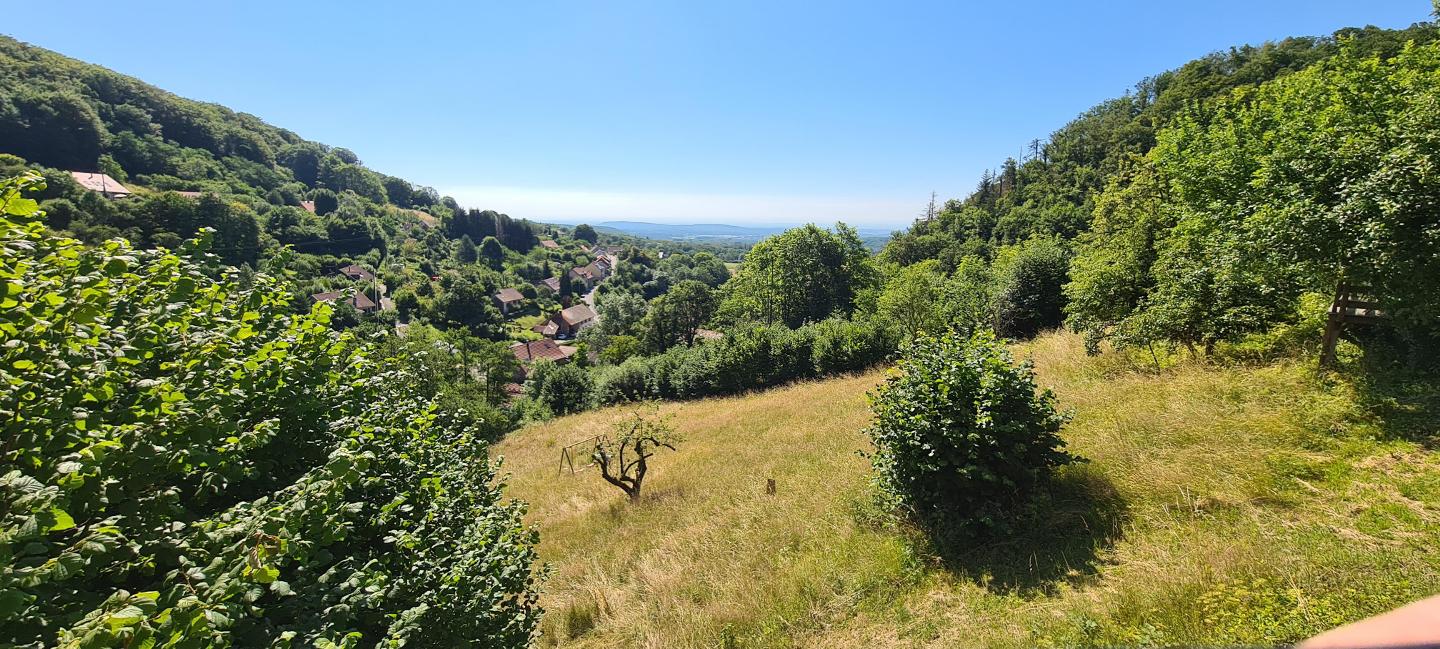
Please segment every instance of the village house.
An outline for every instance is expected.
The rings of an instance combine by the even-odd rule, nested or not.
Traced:
[[[351,264],[340,269],[340,273],[346,277],[354,281],[367,281],[375,279],[375,275],[366,269],[356,264]]]
[[[315,214],[316,210],[315,201],[305,201],[301,200],[300,203],[300,207],[310,213]]]
[[[545,248],[550,249],[560,249],[560,245],[552,239],[545,239],[540,241],[540,245]]]
[[[510,349],[521,364],[516,373],[515,378],[516,382],[523,382],[528,374],[530,364],[539,360],[548,360],[558,364],[567,364],[578,351],[577,347],[560,345],[554,340],[546,338],[538,341],[518,342],[511,344]]]
[[[595,323],[597,315],[588,305],[578,304],[557,312],[545,321],[535,326],[532,330],[537,332],[546,337],[561,338],[569,338],[574,336]]]
[[[587,290],[593,289],[595,285],[610,275],[612,267],[608,262],[602,258],[585,266],[574,268],[569,272],[568,277],[581,281]]]
[[[106,198],[115,199],[130,197],[134,193],[111,177],[103,173],[97,173],[70,171],[72,178],[85,189],[98,193]]]
[[[354,296],[345,301],[350,304],[358,311],[362,313],[371,313],[380,310],[380,306],[362,292],[357,292]],[[329,291],[311,295],[313,301],[332,303],[341,298],[345,292],[341,291]]]
[[[553,293],[558,295],[561,289],[560,280],[558,277],[551,277],[534,283],[537,289],[542,288],[548,288]]]
[[[520,308],[524,300],[524,296],[516,288],[500,288],[493,296],[503,315],[507,317],[511,314],[511,311]]]

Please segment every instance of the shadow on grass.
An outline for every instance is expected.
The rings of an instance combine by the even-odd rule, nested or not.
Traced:
[[[1125,503],[1109,479],[1091,464],[1078,464],[1062,469],[1054,479],[1012,523],[1012,532],[980,539],[944,533],[930,532],[926,543],[944,568],[996,593],[1013,593],[1025,596],[1052,593],[1060,583],[1079,581],[1098,572],[1102,553],[1118,539],[1127,515]]]
[[[1364,337],[1360,342],[1365,352],[1341,370],[1353,373],[1361,405],[1374,420],[1384,438],[1417,442],[1432,450],[1440,449],[1440,340],[1415,341],[1377,332]]]

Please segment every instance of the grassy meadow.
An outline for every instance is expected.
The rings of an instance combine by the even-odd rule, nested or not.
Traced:
[[[794,385],[751,395],[663,405],[685,438],[679,450],[654,457],[642,504],[633,507],[593,469],[556,474],[562,446],[605,432],[614,410],[589,412],[522,429],[495,447],[511,477],[510,495],[530,503],[529,519],[541,532],[540,554],[552,567],[545,586],[542,646],[617,647],[885,647],[1262,644],[1292,641],[1440,590],[1440,461],[1435,457],[1437,399],[1433,387],[1317,375],[1309,361],[1226,367],[1185,361],[1158,371],[1114,353],[1087,358],[1077,336],[1056,333],[1016,347],[1017,356],[1034,360],[1040,379],[1075,416],[1062,435],[1087,463],[1066,468],[1021,535],[973,547],[935,547],[869,505],[866,393],[882,379],[883,372]],[[777,480],[777,494],[765,494],[767,478]]]

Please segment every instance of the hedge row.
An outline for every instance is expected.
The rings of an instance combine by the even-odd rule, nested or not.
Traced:
[[[682,399],[732,394],[748,390],[768,387],[791,381],[866,369],[884,360],[895,348],[895,342],[885,328],[871,321],[855,321],[834,318],[792,330],[780,325],[759,325],[733,330],[723,338],[689,347],[678,347],[656,356],[629,359],[619,365],[596,368],[591,400],[602,405],[649,398]]]

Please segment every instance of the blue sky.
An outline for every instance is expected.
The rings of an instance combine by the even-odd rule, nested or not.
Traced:
[[[909,223],[934,190],[943,198],[964,196],[982,173],[1103,99],[1122,94],[1140,79],[1217,49],[1368,24],[1398,28],[1429,18],[1427,0],[1268,0],[961,3],[618,2],[138,2],[131,5],[70,0],[62,13],[9,23],[2,28],[16,38],[132,75],[186,97],[221,103],[321,142],[353,149],[370,167],[439,189],[466,204],[544,221],[629,220],[771,224],[842,220],[871,227]]]

